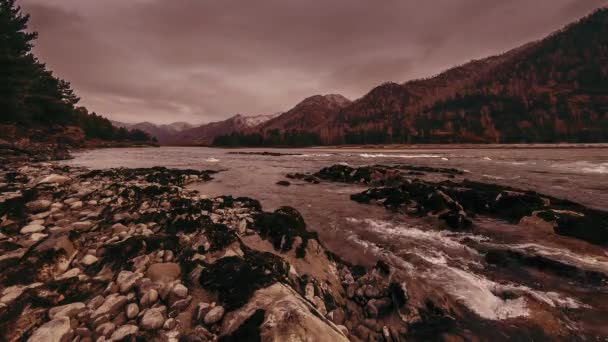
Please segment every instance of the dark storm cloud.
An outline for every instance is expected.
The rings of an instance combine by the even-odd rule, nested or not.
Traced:
[[[86,106],[113,119],[128,121],[170,122],[179,120],[202,122],[222,119],[235,113],[258,114],[286,110],[302,99],[314,94],[339,93],[354,99],[361,96],[373,87],[385,81],[403,82],[409,79],[433,75],[448,67],[507,50],[545,35],[605,4],[606,0],[514,0],[510,1],[468,0],[385,0],[381,1],[343,0],[305,1],[301,0],[223,1],[187,0],[20,0],[23,8],[32,14],[31,27],[41,33],[35,53],[60,76],[72,82]]]

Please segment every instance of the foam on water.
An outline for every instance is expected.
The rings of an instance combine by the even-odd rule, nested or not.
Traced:
[[[602,163],[600,164],[582,168],[582,171],[586,173],[599,173],[603,174],[608,173],[608,163]]]
[[[514,284],[500,284],[471,271],[446,265],[445,258],[439,258],[431,256],[422,257],[435,265],[423,273],[424,278],[440,285],[450,294],[480,316],[486,319],[499,320],[530,315],[529,310],[526,304],[528,298],[544,303],[552,307],[568,308],[575,309],[589,306],[581,303],[574,299],[555,292],[546,292],[534,290],[528,287]],[[519,297],[512,299],[503,299],[500,295],[505,293],[515,293]]]
[[[599,256],[594,256],[575,253],[565,248],[554,248],[532,243],[525,243],[527,244],[508,245],[508,247],[534,253],[539,255],[558,260],[571,265],[575,265],[587,269],[597,271],[608,274],[608,258],[604,258]]]
[[[210,158],[205,159],[205,162],[214,163],[216,163],[220,161],[221,160],[212,157]]]
[[[500,285],[482,276],[460,269],[440,264],[439,267],[434,267],[424,273],[424,277],[435,283],[439,284],[450,294],[480,316],[486,319],[499,320],[529,315],[525,297],[521,297],[513,299],[503,299],[497,296],[494,292],[500,287]]]
[[[418,227],[395,224],[387,221],[367,219],[346,218],[350,223],[365,224],[367,228],[381,236],[389,239],[397,237],[407,239],[414,243],[414,247],[408,247],[406,254],[413,254],[425,261],[427,265],[416,263],[411,270],[414,274],[426,279],[433,284],[437,284],[448,293],[482,318],[496,320],[500,320],[531,315],[527,303],[528,299],[544,303],[552,307],[580,308],[585,306],[574,299],[552,292],[537,291],[525,286],[507,283],[503,284],[495,282],[472,270],[483,270],[484,265],[471,259],[470,255],[478,252],[468,247],[461,242],[465,238],[483,242],[489,239],[483,236],[464,233],[457,233],[445,231],[423,230]],[[387,252],[371,242],[363,241],[356,234],[348,238],[356,242],[363,247],[364,251],[376,253],[386,256]],[[518,298],[504,299],[503,293],[516,293]],[[470,256],[464,257],[457,252],[467,251]]]
[[[587,161],[579,161],[572,163],[563,163],[553,164],[552,167],[563,170],[567,171],[576,172],[596,174],[604,174],[608,173],[608,162],[595,163]]]
[[[367,153],[363,153],[358,155],[361,157],[366,158],[403,158],[407,159],[420,158],[439,158],[443,157],[441,155],[431,154],[387,154]]]
[[[383,236],[403,237],[421,241],[428,243],[451,248],[466,249],[472,252],[476,252],[460,242],[466,238],[471,238],[480,241],[486,240],[487,238],[466,233],[459,233],[447,231],[423,230],[418,227],[401,225],[395,224],[388,221],[369,219],[359,219],[350,217],[346,220],[352,223],[365,224],[371,229]]]
[[[296,157],[329,157],[332,155],[330,154],[301,154],[299,155],[294,156]]]

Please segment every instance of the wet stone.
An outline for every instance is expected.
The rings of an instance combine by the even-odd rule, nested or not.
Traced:
[[[141,328],[145,330],[153,330],[160,329],[163,325],[165,321],[165,318],[162,312],[158,309],[150,309],[145,312],[140,323]]]
[[[221,306],[218,306],[214,307],[205,315],[204,320],[205,324],[210,325],[212,325],[218,322],[222,319],[225,312],[225,309]]]
[[[45,211],[51,207],[52,202],[48,200],[35,200],[37,201],[27,202],[26,207],[30,212],[35,213],[39,213]]]
[[[44,324],[36,330],[28,340],[28,342],[70,342],[73,335],[73,331],[68,317],[59,317],[48,322]]]

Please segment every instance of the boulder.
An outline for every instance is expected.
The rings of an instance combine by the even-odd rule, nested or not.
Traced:
[[[349,341],[338,327],[328,320],[314,314],[311,305],[294,290],[281,283],[276,283],[273,285],[256,291],[250,301],[242,307],[229,313],[224,317],[221,330],[222,335],[227,335],[235,339],[246,338],[239,329],[245,322],[256,316],[260,331],[261,341],[292,341],[296,340],[317,341]]]
[[[48,322],[39,327],[32,335],[28,340],[28,342],[72,342],[73,332],[72,328],[70,324],[70,318],[66,317],[59,317]]]

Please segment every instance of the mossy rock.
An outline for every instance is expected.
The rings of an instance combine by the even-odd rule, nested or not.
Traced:
[[[296,256],[301,258],[305,256],[305,249],[309,239],[317,239],[317,234],[306,230],[306,224],[300,213],[295,209],[291,207],[282,207],[271,213],[265,212],[255,215],[252,229],[258,232],[262,238],[270,241],[273,245],[274,249],[283,253],[292,250],[296,237],[302,238],[302,243],[296,251]]]
[[[247,249],[246,248],[244,257],[240,257],[234,256],[221,258],[214,263],[207,266],[201,273],[200,278],[200,283],[205,289],[217,292],[220,301],[225,308],[229,311],[240,307],[246,304],[256,290],[269,286],[277,282],[281,282],[286,281],[289,269],[289,265],[281,258],[271,253],[259,252]]]

